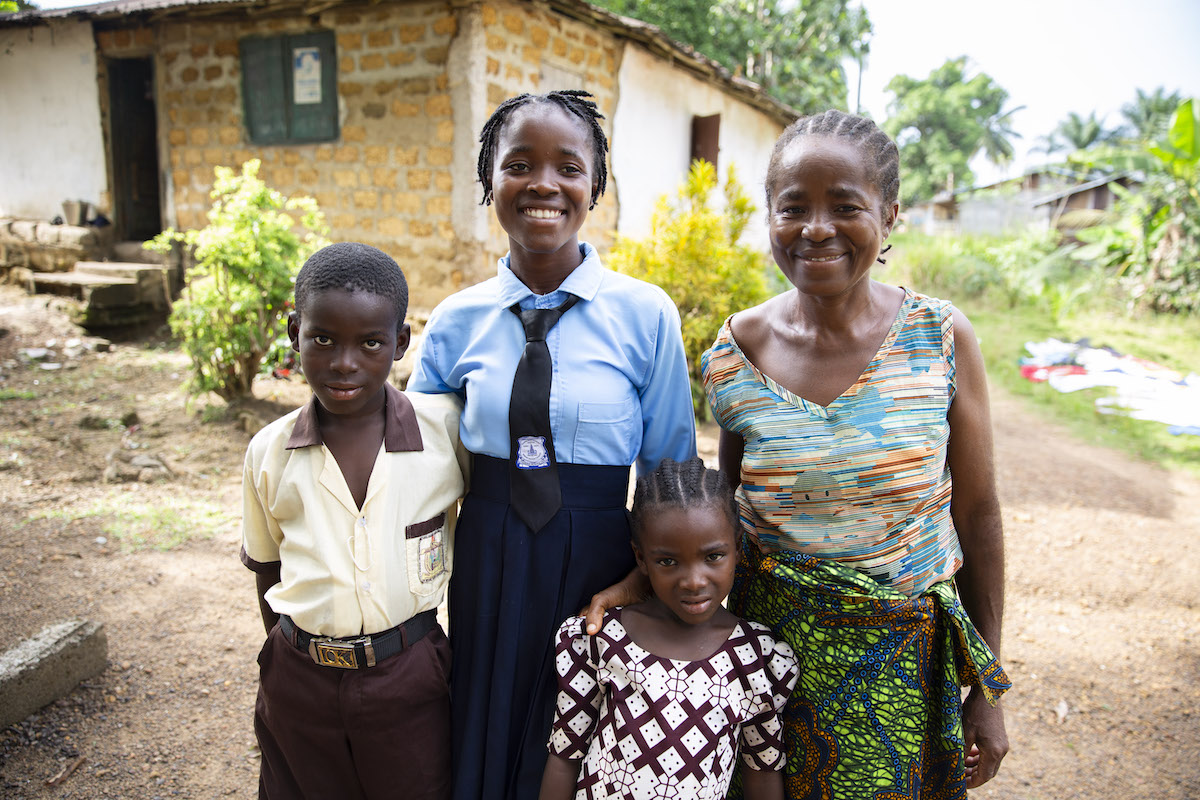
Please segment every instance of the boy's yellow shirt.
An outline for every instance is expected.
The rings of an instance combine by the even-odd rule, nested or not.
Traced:
[[[265,594],[274,612],[290,616],[298,628],[317,635],[344,637],[385,631],[441,603],[453,564],[453,539],[458,502],[465,492],[469,460],[459,441],[460,400],[454,395],[405,394],[387,384],[384,442],[377,455],[362,508],[357,507],[335,458],[321,440],[314,401],[266,426],[250,441],[244,465],[242,561],[254,571],[279,562],[281,581]]]

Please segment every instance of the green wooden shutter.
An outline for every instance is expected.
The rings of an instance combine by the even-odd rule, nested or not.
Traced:
[[[335,42],[333,31],[323,31],[308,34],[244,39],[240,42],[243,79],[244,116],[250,141],[257,144],[324,141],[334,140],[339,135],[336,76],[337,72]],[[316,50],[320,66],[319,93],[310,83],[303,87],[307,94],[300,97],[295,96],[298,50]]]
[[[245,39],[240,42],[243,82],[244,117],[250,140],[258,144],[269,144],[283,142],[288,139],[287,101],[283,92],[284,76],[283,40],[280,36],[271,38]]]

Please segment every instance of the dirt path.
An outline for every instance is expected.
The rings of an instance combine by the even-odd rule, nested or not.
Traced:
[[[251,722],[261,628],[254,605],[252,576],[236,561],[240,458],[249,436],[232,421],[203,422],[200,408],[186,414],[178,380],[187,365],[177,353],[133,344],[67,359],[60,371],[18,362],[17,350],[77,336],[56,306],[0,286],[0,433],[0,649],[62,618],[83,616],[106,624],[110,667],[68,697],[0,734],[0,798],[207,798],[256,796],[257,757]],[[1200,655],[1195,646],[1200,629],[1200,483],[1073,440],[1003,396],[994,402],[998,474],[1008,539],[1008,605],[1004,662],[1016,686],[1005,700],[1013,750],[997,779],[972,796],[1018,800],[1070,798],[1200,798]],[[156,457],[170,465],[174,475],[162,483],[101,482],[113,450]],[[303,386],[263,383],[262,417],[303,400]],[[169,551],[128,544],[135,535],[163,535],[175,529],[191,535]],[[715,459],[715,439],[709,429],[702,435],[702,453]],[[45,783],[82,758],[75,770],[55,786]],[[132,410],[139,418],[132,432],[117,422]],[[168,516],[145,517],[145,508],[172,508]]]

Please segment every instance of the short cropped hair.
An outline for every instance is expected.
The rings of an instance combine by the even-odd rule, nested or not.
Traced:
[[[408,286],[402,270],[394,259],[375,247],[355,242],[345,242],[330,245],[316,252],[305,262],[296,278],[294,291],[296,312],[302,316],[304,308],[313,294],[330,289],[342,289],[348,291],[362,291],[382,297],[392,303],[397,311],[397,331],[404,325],[408,304]]]

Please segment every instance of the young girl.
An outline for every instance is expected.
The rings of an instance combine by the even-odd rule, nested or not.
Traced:
[[[654,472],[638,481],[633,504],[633,548],[639,571],[647,577],[654,593],[648,601],[608,611],[599,635],[587,636],[580,616],[567,619],[559,628],[556,651],[559,694],[540,800],[620,798],[724,798],[732,777],[740,742],[743,786],[746,798],[782,798],[784,764],[781,713],[799,673],[791,647],[773,639],[764,626],[739,619],[721,606],[733,583],[739,536],[736,502],[728,480],[697,458],[682,464],[666,459]]]
[[[509,254],[498,262],[496,276],[447,298],[432,314],[408,390],[458,394],[465,402],[461,424],[462,444],[473,454],[470,486],[456,528],[455,567],[450,590],[454,789],[455,800],[529,800],[541,783],[554,701],[553,634],[560,621],[624,578],[636,579],[626,503],[630,464],[646,472],[665,457],[685,459],[695,455],[694,420],[678,311],[661,288],[604,269],[594,248],[578,240],[578,230],[605,189],[607,142],[589,94],[573,91],[516,97],[501,104],[483,128],[478,168],[484,203],[492,203],[509,240]]]

